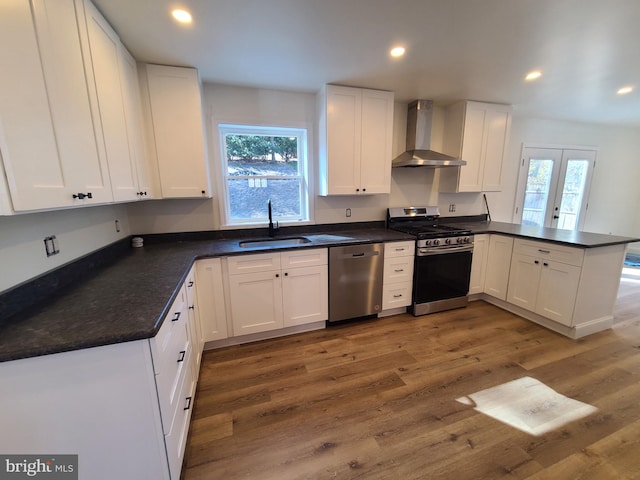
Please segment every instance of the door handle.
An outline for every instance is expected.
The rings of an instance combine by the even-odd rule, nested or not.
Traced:
[[[559,216],[557,215],[553,215],[553,219],[559,219]]]

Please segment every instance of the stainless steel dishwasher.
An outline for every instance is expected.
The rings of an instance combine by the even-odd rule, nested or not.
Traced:
[[[384,244],[379,243],[329,248],[329,322],[332,322],[375,314],[381,310],[382,302],[382,292]]]

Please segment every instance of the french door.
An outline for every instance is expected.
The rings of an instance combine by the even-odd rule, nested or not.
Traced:
[[[524,147],[518,186],[517,205],[513,223],[571,230],[579,230],[583,227],[596,155],[596,150],[589,150],[554,148],[542,148]]]

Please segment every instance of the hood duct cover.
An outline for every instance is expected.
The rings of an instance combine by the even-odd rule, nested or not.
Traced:
[[[407,122],[407,130],[406,141],[407,151],[394,159],[392,163],[392,167],[453,167],[466,165],[466,161],[435,151],[431,149],[431,139],[433,116],[433,101],[429,100],[416,100],[408,105]]]

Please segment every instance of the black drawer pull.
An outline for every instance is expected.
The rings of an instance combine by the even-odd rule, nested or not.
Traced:
[[[543,263],[543,264],[545,267],[549,265],[548,263],[544,262]]]
[[[187,307],[191,310],[194,310],[194,305]]]
[[[175,312],[174,314],[174,318],[172,318],[173,323],[174,322],[179,320],[181,313],[182,312]]]
[[[395,269],[394,271],[398,273],[402,272],[405,270],[403,269]]]
[[[534,260],[534,264],[539,264],[540,262],[538,260]]]
[[[192,282],[191,280],[188,284],[188,287],[191,288],[194,284],[193,280]]]
[[[395,297],[393,298],[399,298],[403,296],[402,294],[398,294],[393,296]]]
[[[547,254],[551,253],[550,250],[538,249],[539,252]]]
[[[92,193],[90,192],[86,193],[80,193],[74,194],[73,193],[72,198],[77,199],[75,198],[82,200],[86,198],[92,199]]]
[[[177,361],[179,363],[183,361],[185,357],[186,351],[182,351],[178,352],[180,353],[179,357]]]
[[[395,248],[396,253],[397,252],[403,251],[406,249],[402,248]]]
[[[184,406],[184,409],[185,411],[190,409],[191,406],[192,398],[191,396],[187,397],[186,396],[187,404],[185,408]]]

